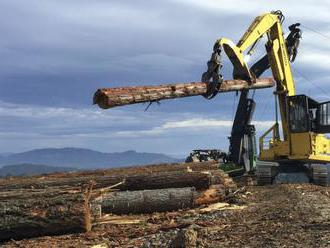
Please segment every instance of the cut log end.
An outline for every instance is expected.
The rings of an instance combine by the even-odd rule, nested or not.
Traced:
[[[106,104],[108,99],[107,97],[102,90],[103,89],[98,89],[95,93],[93,97],[93,105],[98,104],[99,107],[103,109],[107,109],[111,107],[109,106],[115,107],[116,105],[114,103],[109,105],[110,104]]]
[[[92,185],[85,189],[73,192],[73,190],[63,190],[50,188],[46,190],[31,190],[25,189],[1,192],[0,197],[0,242],[14,238],[15,239],[29,238],[46,235],[59,235],[69,233],[75,233],[91,231],[92,225],[100,210],[98,205],[93,204],[94,197],[92,193]]]

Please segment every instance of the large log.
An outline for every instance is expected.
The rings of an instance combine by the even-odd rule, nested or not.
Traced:
[[[114,192],[104,195],[94,201],[100,203],[102,214],[112,213],[113,214],[146,213],[160,212],[171,211],[181,209],[192,208],[204,204],[208,204],[224,200],[229,189],[221,185],[212,185],[209,189],[202,191],[196,191],[194,187],[178,188],[172,188],[151,190],[129,191]]]
[[[60,180],[56,180],[44,181],[41,185],[37,182],[25,184],[20,184],[19,188],[18,184],[10,185],[12,184],[6,185],[6,190],[20,189],[24,188],[31,189],[31,188],[38,189],[44,189],[64,186],[68,188],[83,187],[93,181],[95,189],[103,188],[123,182],[115,188],[118,190],[131,190],[154,189],[171,188],[194,187],[197,189],[204,189],[209,187],[210,185],[219,183],[225,180],[224,174],[219,171],[195,172],[171,171],[173,172],[162,172],[149,174],[127,175],[111,176],[113,175],[101,175],[93,177],[71,178],[64,178]]]
[[[97,205],[92,208],[90,206],[92,199],[91,188],[87,188],[83,190],[78,189],[72,190],[73,189],[56,188],[58,189],[36,190],[20,190],[4,191],[0,192],[0,241],[11,239],[17,239],[47,235],[52,235],[70,233],[82,232],[91,230],[92,225],[100,209],[96,209]]]
[[[153,86],[140,86],[130,87],[108,88],[98,89],[94,95],[93,103],[104,109],[125,105],[169,99],[187,97],[201,95],[205,95],[208,90],[208,85],[204,82],[192,82],[190,83],[184,83],[168,84]],[[243,80],[224,80],[220,86],[219,92],[223,92],[236,91],[246,89],[254,89],[265,88],[274,86],[274,80],[271,78],[260,78],[262,79],[257,79],[255,83],[251,84]]]
[[[145,177],[150,179],[150,183],[158,180],[163,177],[159,173],[175,173],[191,171],[189,172],[211,171],[219,169],[219,162],[202,162],[194,163],[187,163],[165,164],[141,166],[123,168],[119,168],[103,170],[87,171],[71,173],[56,173],[47,175],[27,177],[17,177],[2,179],[0,179],[0,190],[23,189],[43,189],[51,187],[64,186],[78,187],[86,185],[91,181],[95,182],[94,188],[100,188],[109,186],[117,183],[126,178],[126,185],[130,184],[132,187],[132,180]],[[194,186],[200,188],[195,184],[188,184],[192,180],[179,183],[185,187]],[[121,185],[121,189],[127,189],[127,186]],[[200,175],[201,178],[209,177],[206,175]],[[177,183],[180,178],[179,176],[178,178],[172,185]],[[182,179],[186,180],[188,178],[182,175]],[[166,177],[171,174],[162,174]],[[176,187],[182,187],[177,185]]]
[[[204,173],[200,172],[177,172],[156,173],[149,175],[142,174],[140,175],[126,177],[123,185],[119,186],[119,189],[124,190],[134,190],[153,189],[176,188],[193,187],[197,189],[207,189],[211,185],[220,183],[224,181],[223,174],[217,171],[208,172]]]

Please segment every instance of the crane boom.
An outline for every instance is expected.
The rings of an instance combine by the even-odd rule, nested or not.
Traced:
[[[236,45],[230,40],[226,38],[218,39],[215,44],[215,47],[223,47],[225,52],[231,61],[234,67],[233,77],[236,79],[245,79],[252,83],[255,82],[256,78],[251,71],[244,59],[244,52],[264,35],[268,35],[268,41],[266,45],[268,58],[276,83],[276,93],[279,99],[279,106],[281,115],[283,134],[285,140],[288,139],[287,115],[286,110],[285,97],[295,95],[295,86],[291,70],[290,62],[288,54],[285,40],[283,36],[282,25],[281,23],[283,19],[281,14],[277,12],[272,12],[257,17],[252,23]]]
[[[293,38],[299,38],[298,23],[290,26],[291,33],[288,37],[288,41],[284,40],[282,25],[284,18],[280,11],[276,11],[258,16],[252,23],[236,45],[230,40],[226,38],[222,38],[217,40],[214,46],[214,50],[221,51],[222,48],[228,56],[234,67],[233,75],[234,79],[242,79],[246,80],[252,84],[255,82],[257,74],[268,67],[267,60],[268,60],[273,76],[276,82],[276,89],[275,94],[278,100],[278,104],[280,112],[282,128],[283,140],[280,138],[279,125],[276,116],[276,122],[265,134],[260,137],[259,142],[260,153],[259,160],[273,161],[278,162],[281,168],[287,166],[296,168],[307,165],[313,167],[314,164],[325,164],[330,163],[330,140],[323,133],[330,133],[330,102],[318,102],[305,95],[296,95],[295,84],[291,69],[290,61],[294,61],[296,54],[295,47],[300,42]],[[249,54],[257,42],[263,35],[267,36],[266,50],[267,56],[258,62],[254,67],[250,69],[244,59],[246,50],[250,47]],[[322,182],[322,184],[328,184],[330,180],[330,165],[329,170],[321,176],[314,177],[315,182]],[[266,136],[272,134],[272,137],[266,147],[264,141]],[[318,172],[316,174],[320,175],[320,170],[318,169],[312,172]],[[320,167],[327,168],[326,166]]]
[[[230,143],[229,148],[229,152],[226,160],[235,164],[241,165],[246,172],[254,171],[256,166],[256,152],[255,129],[254,125],[252,123],[253,115],[256,103],[252,98],[249,98],[249,90],[247,89],[241,91],[232,127],[231,135],[229,138]],[[292,25],[289,27],[290,33],[285,39],[290,62],[294,61],[296,57],[299,44],[299,40],[301,37],[301,32],[299,28],[296,28],[301,24],[297,23]],[[266,70],[270,68],[270,64],[268,59],[268,55],[266,54],[251,66],[250,71],[255,78],[259,78]]]

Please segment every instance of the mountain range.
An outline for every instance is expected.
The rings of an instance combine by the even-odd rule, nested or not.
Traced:
[[[26,164],[43,165],[61,167],[67,167],[81,169],[109,168],[116,167],[161,163],[166,163],[181,162],[182,160],[174,158],[164,154],[158,153],[145,153],[137,152],[132,150],[123,152],[105,153],[83,148],[47,148],[43,149],[38,149],[20,153],[0,154],[0,167],[8,165]]]

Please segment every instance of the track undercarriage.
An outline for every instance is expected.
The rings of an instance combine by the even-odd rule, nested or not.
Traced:
[[[270,162],[258,161],[257,164],[257,169],[256,173],[257,177],[257,185],[263,185],[293,183],[312,183],[317,185],[326,186],[330,186],[330,164],[291,164]]]

